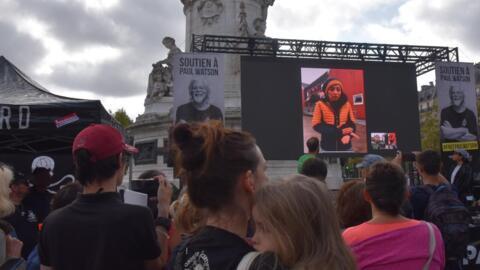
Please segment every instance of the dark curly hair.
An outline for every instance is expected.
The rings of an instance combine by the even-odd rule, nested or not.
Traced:
[[[400,210],[403,203],[406,198],[406,178],[401,168],[393,164],[386,162],[381,162],[374,164],[370,172],[366,178],[366,190],[370,196],[374,205],[380,210],[390,215],[395,216],[400,214]]]

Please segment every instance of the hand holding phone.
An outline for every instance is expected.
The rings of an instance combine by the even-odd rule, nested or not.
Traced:
[[[171,202],[173,191],[172,186],[166,178],[167,177],[163,175],[159,175],[155,177],[154,176],[154,180],[158,181],[157,199],[158,201],[157,205],[158,209],[158,216],[161,217],[168,217],[169,209]]]

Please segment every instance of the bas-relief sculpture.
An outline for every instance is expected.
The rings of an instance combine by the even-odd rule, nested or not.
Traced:
[[[251,26],[248,25],[247,17],[247,13],[245,9],[245,5],[244,1],[240,2],[239,23],[239,29],[238,27],[239,36],[248,37],[262,38],[266,38],[265,34],[266,28],[266,18],[267,14],[263,12],[264,8],[268,8],[268,4],[273,5],[274,0],[256,0],[261,3],[262,11],[261,16],[254,19]]]
[[[217,23],[220,16],[223,11],[223,5],[221,1],[219,0],[201,0],[201,1],[197,9],[203,24],[206,25],[212,25],[213,23]]]

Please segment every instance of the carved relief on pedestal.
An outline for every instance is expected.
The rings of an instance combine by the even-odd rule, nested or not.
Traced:
[[[240,3],[239,22],[239,29],[238,27],[239,32],[239,36],[246,37],[250,36],[249,35],[248,23],[246,19],[247,15],[246,11],[245,10],[245,4],[243,1]]]
[[[219,0],[201,0],[199,5],[197,9],[203,24],[204,25],[212,25],[213,23],[217,23],[220,16],[223,11],[224,7],[221,1]]]

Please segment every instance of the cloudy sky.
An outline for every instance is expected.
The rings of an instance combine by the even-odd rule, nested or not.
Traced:
[[[177,41],[177,45],[183,49],[185,45],[185,19],[180,0],[0,0],[0,53],[38,82],[54,93],[78,98],[101,99],[105,107],[114,111],[122,106],[133,119],[143,112],[143,103],[146,92],[147,80],[153,62],[165,58],[167,52],[160,42],[164,36],[173,36]],[[270,9],[267,24],[267,35],[271,37],[342,41],[392,43],[459,47],[460,60],[467,62],[480,62],[480,0],[474,0],[300,0],[277,0]],[[419,85],[435,79],[432,73],[419,77]]]

